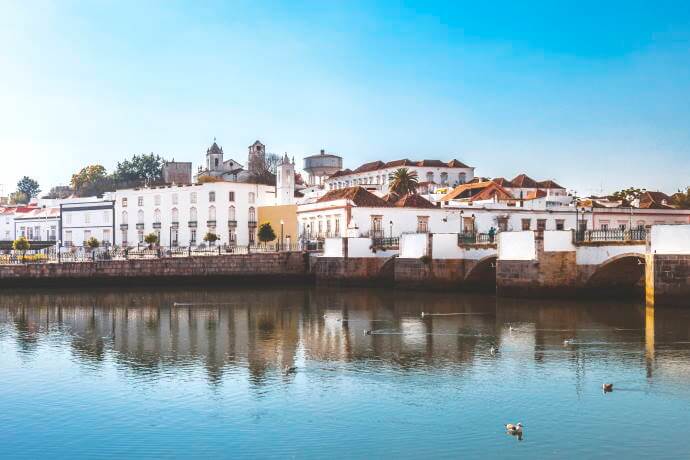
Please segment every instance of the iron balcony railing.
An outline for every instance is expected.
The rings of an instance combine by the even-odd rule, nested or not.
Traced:
[[[399,237],[383,237],[379,238],[372,238],[373,245],[377,247],[399,247]]]
[[[458,244],[490,244],[496,242],[496,233],[490,233],[468,232],[463,232],[458,234]]]
[[[638,228],[629,230],[621,229],[611,229],[589,230],[579,230],[575,232],[575,242],[595,242],[618,241],[637,241],[642,242],[646,241],[647,235],[647,230],[644,228]]]
[[[163,225],[159,222],[154,222],[153,224],[153,228],[156,229],[161,229],[161,225]]]
[[[207,227],[212,228],[216,227],[216,220],[207,220],[206,225],[207,223]]]
[[[257,227],[257,221],[255,220],[249,220],[248,223],[248,227],[253,228]]]
[[[232,220],[228,220],[228,227],[231,228],[236,228],[237,226],[237,220],[231,219]]]
[[[191,228],[196,228],[197,226],[197,221],[189,221],[188,223],[188,227]]]

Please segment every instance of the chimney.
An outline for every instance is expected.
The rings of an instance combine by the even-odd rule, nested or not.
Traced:
[[[321,149],[320,152],[321,155],[324,155],[325,154],[325,150],[323,149]]]

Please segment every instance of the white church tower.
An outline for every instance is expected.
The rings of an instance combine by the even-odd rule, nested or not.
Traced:
[[[286,153],[278,166],[276,176],[276,205],[283,205],[294,204],[294,199],[295,185],[294,178],[295,170],[294,159],[291,163]]]

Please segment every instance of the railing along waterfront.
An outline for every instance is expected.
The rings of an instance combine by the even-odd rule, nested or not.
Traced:
[[[310,250],[299,243],[284,244],[276,243],[268,243],[250,246],[224,245],[172,246],[143,245],[136,247],[122,247],[112,246],[100,248],[91,248],[80,246],[63,247],[59,252],[53,247],[35,250],[27,250],[24,255],[19,251],[8,251],[0,254],[0,265],[72,262],[92,262],[112,260],[160,259],[167,258],[228,255],[238,255],[256,253],[267,253]]]
[[[575,232],[575,242],[582,243],[616,241],[637,241],[642,242],[646,241],[647,235],[647,230],[643,228],[630,229],[632,230],[614,229],[588,230],[580,230]]]
[[[400,239],[399,237],[382,237],[378,238],[372,238],[373,245],[376,247],[399,247],[399,243]]]

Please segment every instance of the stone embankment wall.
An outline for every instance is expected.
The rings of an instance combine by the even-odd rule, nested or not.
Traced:
[[[311,261],[311,272],[314,274],[317,284],[362,285],[360,286],[372,285],[381,286],[392,285],[394,278],[394,271],[396,259],[392,257],[388,258],[354,257],[350,258],[334,257],[313,257]]]
[[[152,259],[119,260],[92,262],[73,262],[49,264],[29,264],[0,266],[0,286],[7,287],[34,286],[86,286],[112,284],[128,285],[179,282],[197,282],[206,280],[233,281],[265,280],[273,282],[284,280],[300,280],[309,278],[307,255],[299,252],[284,252],[282,253],[258,253],[246,255],[229,255]]]

